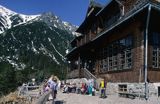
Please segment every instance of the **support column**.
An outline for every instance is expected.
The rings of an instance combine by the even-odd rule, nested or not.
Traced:
[[[148,74],[147,76],[148,71],[147,73],[148,69],[148,32],[149,24],[151,9],[151,5],[149,5],[148,10],[147,18],[146,23],[146,28],[144,36],[144,72],[145,86],[145,99],[148,100],[149,94],[148,83],[147,78]]]
[[[99,69],[99,60],[96,60],[95,67],[95,75],[98,79]]]
[[[78,62],[78,66],[79,74],[79,78],[81,78],[82,73],[80,63],[80,55],[79,53]]]

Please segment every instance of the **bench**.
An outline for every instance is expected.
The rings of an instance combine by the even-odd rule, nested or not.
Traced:
[[[135,99],[135,97],[139,97],[144,98],[146,96],[143,94],[137,93],[125,92],[118,92],[119,96],[122,97],[130,98]]]
[[[135,99],[136,95],[134,93],[124,92],[120,92],[118,93],[120,97],[123,97]]]

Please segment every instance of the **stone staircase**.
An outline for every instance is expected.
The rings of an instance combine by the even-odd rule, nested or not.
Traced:
[[[91,73],[88,69],[84,68],[82,69],[83,71],[83,76],[88,79],[92,79],[96,80],[97,79],[96,76]]]
[[[85,78],[94,80],[94,85],[96,89],[99,89],[99,85],[101,80],[101,78],[98,78],[89,71],[88,69],[84,68],[82,70],[83,74],[83,78],[84,76]]]

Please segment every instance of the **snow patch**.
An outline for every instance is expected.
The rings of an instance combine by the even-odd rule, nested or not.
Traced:
[[[56,48],[52,42],[50,42],[55,51],[59,54],[58,55],[62,57],[62,60],[65,58]]]
[[[31,48],[33,51],[34,52],[37,54],[39,53],[34,46],[33,40],[32,42],[31,40],[32,46],[32,48]]]
[[[26,15],[17,13],[6,8],[0,5],[0,21],[2,25],[0,28],[0,33],[3,33],[6,29],[10,29],[12,26],[12,22],[11,17],[17,15],[24,21],[22,22],[21,22],[13,26],[13,27],[21,25],[31,21],[34,20],[38,19],[41,15]]]
[[[50,30],[54,30],[53,29],[50,25],[49,29],[50,27]]]
[[[18,57],[16,56],[13,57],[13,58],[12,60],[10,56],[6,56],[2,55],[0,58],[0,62],[3,61],[5,61],[12,65],[15,69],[20,70],[22,70],[26,68],[26,65],[25,64],[21,62],[22,63],[18,63],[14,60],[13,59],[17,59],[18,61]]]
[[[42,46],[38,49],[42,51],[41,52],[45,55],[49,56],[50,57],[59,65],[61,63],[59,62],[58,61],[53,54],[48,51],[50,50],[47,50],[43,44],[40,45]]]
[[[55,23],[54,26],[55,27],[57,28],[58,27]]]
[[[14,40],[16,40],[15,36],[11,33],[11,37],[12,36]]]
[[[48,38],[48,41],[51,42],[51,40],[52,39]]]

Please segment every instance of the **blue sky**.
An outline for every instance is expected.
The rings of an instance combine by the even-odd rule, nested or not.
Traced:
[[[84,19],[86,14],[87,9],[89,4],[89,0],[0,0],[0,5],[5,6],[7,8],[19,13],[34,15],[43,13],[44,12],[52,12],[56,15],[60,17],[63,21],[66,21],[71,23],[75,25],[80,25]],[[108,0],[95,0],[105,5],[107,1]]]

